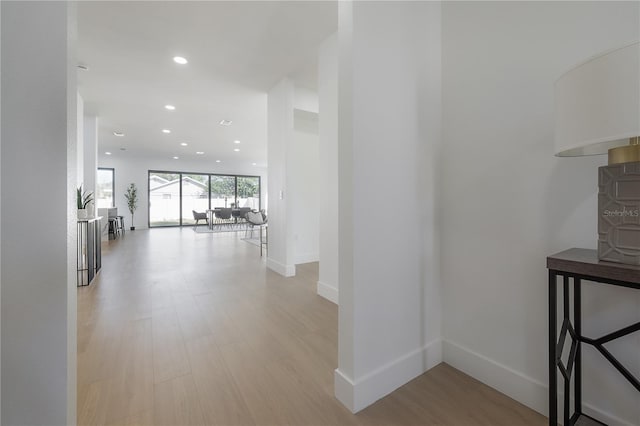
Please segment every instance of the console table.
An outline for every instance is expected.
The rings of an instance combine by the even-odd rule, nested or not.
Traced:
[[[582,335],[581,324],[581,280],[610,285],[640,289],[640,266],[599,261],[596,250],[574,248],[547,257],[547,265],[549,278],[549,425],[558,425],[557,400],[558,395],[557,370],[561,373],[564,384],[564,410],[563,425],[572,425],[583,422],[587,424],[604,424],[582,413],[581,348],[582,343],[591,345],[596,349],[640,392],[640,381],[605,348],[604,344],[640,330],[640,322],[631,325],[598,338],[590,338]],[[559,337],[557,333],[557,296],[558,276],[562,276],[563,319]],[[566,364],[561,358],[567,336],[571,342],[570,352]],[[574,390],[575,412],[570,414],[571,377],[574,373]],[[573,320],[570,319],[570,278],[573,283]]]
[[[77,286],[88,286],[101,268],[101,228],[100,224],[101,216],[77,220]]]

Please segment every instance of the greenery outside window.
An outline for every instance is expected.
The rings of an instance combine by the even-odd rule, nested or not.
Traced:
[[[96,195],[96,204],[97,208],[110,208],[115,206],[114,199],[115,201],[115,170],[112,168],[98,168],[97,176]]]
[[[166,171],[155,171],[151,170],[148,175],[149,205],[149,227],[174,226],[193,225],[195,222],[193,218],[193,211],[201,213],[208,209],[223,208],[241,208],[246,207],[256,210],[261,209],[261,184],[259,176],[226,175],[201,173],[193,173]]]

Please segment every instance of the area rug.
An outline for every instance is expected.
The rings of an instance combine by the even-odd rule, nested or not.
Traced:
[[[240,231],[245,232],[247,225],[246,223],[238,223],[240,224],[224,225],[214,225],[211,229],[207,226],[203,224],[203,225],[194,226],[193,228],[194,232],[199,233],[215,233],[234,232],[238,232]]]

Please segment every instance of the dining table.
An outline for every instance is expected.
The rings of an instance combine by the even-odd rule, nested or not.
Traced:
[[[219,210],[223,208],[221,207],[214,207],[216,208],[206,210],[209,229],[213,229],[215,214],[216,210]],[[234,223],[237,223],[240,216],[241,209],[239,208],[231,208],[231,218],[235,219],[234,220]]]

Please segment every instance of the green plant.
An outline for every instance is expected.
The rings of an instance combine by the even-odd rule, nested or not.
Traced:
[[[134,213],[137,208],[138,199],[137,194],[137,188],[135,183],[131,183],[128,187],[124,195],[127,201],[127,205],[130,212],[132,216],[132,229],[134,228],[134,224],[133,220],[134,216]]]
[[[87,205],[91,203],[93,200],[93,193],[91,192],[83,191],[82,186],[81,184],[77,189],[77,208],[80,209],[86,209]]]

